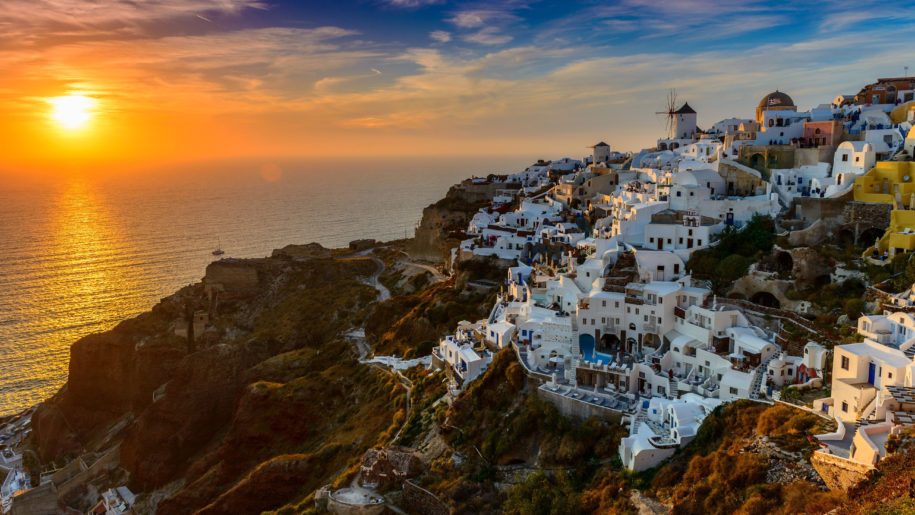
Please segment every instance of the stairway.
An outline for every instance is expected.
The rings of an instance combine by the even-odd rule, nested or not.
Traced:
[[[764,383],[763,379],[766,377],[768,363],[776,357],[776,354],[774,354],[765,360],[754,370],[754,374],[749,393],[750,398],[762,398],[766,397],[762,394],[761,390]]]
[[[676,399],[679,394],[678,381],[679,380],[675,377],[669,379],[669,387],[668,391],[669,395],[668,396],[672,399]]]

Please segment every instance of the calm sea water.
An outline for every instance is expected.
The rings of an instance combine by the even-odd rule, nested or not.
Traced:
[[[70,345],[84,335],[110,329],[121,320],[139,314],[180,287],[200,280],[218,244],[226,251],[225,257],[261,257],[286,244],[316,241],[328,247],[344,246],[353,239],[371,237],[382,241],[411,236],[425,206],[442,197],[450,185],[470,175],[518,170],[527,164],[524,159],[505,158],[389,159],[258,163],[254,162],[191,166],[154,173],[102,178],[73,174],[50,181],[19,184],[0,182],[0,415],[15,412],[49,397],[66,381]]]

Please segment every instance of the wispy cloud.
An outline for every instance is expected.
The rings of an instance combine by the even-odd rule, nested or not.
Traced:
[[[496,27],[484,27],[478,31],[462,36],[465,41],[487,45],[498,45],[508,43],[514,38],[507,34],[500,33],[500,29]]]
[[[408,8],[408,9],[440,4],[444,3],[444,0],[380,0],[385,4],[399,8]]]
[[[429,36],[431,39],[440,43],[446,43],[452,40],[451,33],[441,30],[437,30],[429,33]]]

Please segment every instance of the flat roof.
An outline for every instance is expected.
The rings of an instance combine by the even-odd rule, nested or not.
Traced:
[[[898,368],[902,368],[912,363],[912,359],[906,357],[902,351],[876,343],[864,341],[865,342],[842,345],[837,347],[837,349],[859,356],[867,356],[882,361],[884,364]]]

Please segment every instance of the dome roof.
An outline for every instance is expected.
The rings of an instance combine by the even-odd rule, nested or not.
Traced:
[[[758,108],[765,109],[772,107],[796,107],[790,96],[777,90],[769,94],[762,98],[762,99],[759,103]]]

